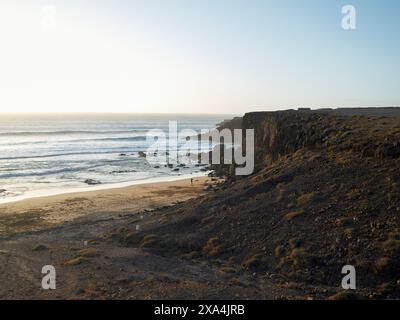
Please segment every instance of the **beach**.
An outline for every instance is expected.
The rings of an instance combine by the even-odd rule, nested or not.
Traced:
[[[202,194],[204,188],[211,182],[211,178],[203,176],[193,178],[193,185],[190,178],[163,182],[144,183],[126,187],[94,190],[90,191],[69,193],[50,196],[32,198],[10,203],[0,204],[0,236],[3,237],[8,235],[41,230],[80,218],[88,218],[111,217],[117,215],[128,215],[147,210],[153,210],[160,207],[172,205],[184,201]]]
[[[144,247],[124,243],[135,235],[149,239],[148,229],[161,228],[181,216],[179,206],[189,199],[195,199],[208,192],[204,190],[209,184],[215,184],[219,182],[207,177],[194,178],[193,185],[189,179],[139,185],[124,188],[65,194],[55,196],[29,199],[13,203],[0,205],[1,236],[0,245],[0,299],[142,299],[165,298],[187,299],[212,298],[245,298],[252,295],[253,289],[243,287],[242,281],[248,283],[245,279],[230,284],[229,278],[237,278],[233,275],[226,275],[227,283],[221,282],[221,271],[213,265],[208,266],[174,256],[169,257],[150,253]],[[57,272],[57,290],[42,290],[41,283],[43,275],[41,271],[44,265],[53,265]],[[167,213],[168,208],[174,208],[174,214]],[[125,236],[127,230],[134,230],[131,235]]]

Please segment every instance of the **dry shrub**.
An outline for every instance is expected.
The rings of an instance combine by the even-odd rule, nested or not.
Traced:
[[[236,273],[236,269],[235,269],[231,267],[221,267],[220,270],[221,272],[226,273]]]
[[[208,240],[206,244],[202,249],[204,253],[211,257],[213,257],[217,256],[221,253],[222,249],[223,246],[219,243],[219,239],[217,237],[213,237]]]
[[[278,257],[282,257],[285,253],[285,249],[284,246],[280,245],[278,245],[275,249],[274,251],[275,257],[280,258]]]
[[[250,256],[246,258],[242,264],[245,269],[250,269],[255,268],[261,265],[262,263],[262,256],[264,256],[260,254],[257,254]]]
[[[64,265],[69,266],[74,266],[79,265],[86,261],[87,261],[87,259],[83,257],[78,257],[74,258],[65,262],[64,261]]]
[[[383,243],[383,248],[385,252],[392,256],[396,255],[400,253],[400,241],[398,238],[398,234],[396,233],[389,233],[388,235],[388,239],[384,242]]]
[[[376,261],[374,267],[375,272],[378,273],[389,271],[389,268],[390,270],[392,264],[392,260],[390,258],[386,257],[382,257]]]
[[[305,252],[304,248],[296,248],[292,250],[289,257],[294,267],[303,268],[301,267],[307,266],[309,258],[308,254]]]
[[[158,243],[159,241],[159,240],[158,236],[153,234],[149,234],[149,235],[144,236],[141,243],[141,247],[150,247]]]
[[[297,211],[293,211],[288,213],[284,216],[284,220],[288,221],[292,221],[291,220],[300,216],[304,214],[304,210],[295,210]]]
[[[304,206],[310,203],[314,200],[315,200],[317,194],[315,192],[311,192],[311,193],[304,194],[298,197],[297,200],[298,205]]]
[[[346,228],[344,231],[345,236],[349,239],[352,239],[354,235],[354,228]]]
[[[83,249],[78,251],[78,256],[81,257],[88,258],[97,257],[101,255],[101,251],[98,250],[94,248],[86,248],[88,249]]]

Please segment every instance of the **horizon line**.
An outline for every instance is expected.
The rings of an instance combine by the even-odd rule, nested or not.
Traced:
[[[229,116],[233,115],[237,115],[240,113],[194,113],[172,112],[171,113],[165,112],[78,112],[80,111],[74,112],[63,111],[61,112],[53,111],[49,112],[43,111],[18,112],[6,112],[0,111],[0,116],[3,115],[201,115],[229,115]]]
[[[238,116],[243,115],[247,113],[270,112],[288,111],[292,110],[309,109],[315,111],[320,110],[324,110],[331,109],[329,110],[350,109],[377,109],[400,108],[400,106],[347,106],[325,107],[316,108],[314,107],[307,107],[297,106],[290,108],[277,108],[273,110],[264,109],[252,110],[246,112],[240,113],[195,113],[173,112],[117,112],[113,111],[107,112],[75,111],[28,111],[30,112],[20,111],[11,112],[5,111],[0,111],[0,116],[5,116],[9,115],[14,116],[33,115],[31,116],[40,115],[116,115],[114,116],[123,115],[143,115],[147,116],[158,115],[174,115],[185,116],[183,115],[192,116]]]

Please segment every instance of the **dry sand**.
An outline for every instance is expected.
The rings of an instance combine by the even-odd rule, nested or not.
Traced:
[[[264,299],[273,299],[282,295],[282,289],[278,288],[268,280],[256,278],[246,272],[232,271],[223,267],[219,262],[191,259],[176,255],[160,255],[147,249],[140,244],[128,244],[124,241],[136,236],[147,241],[151,240],[153,228],[164,227],[180,218],[180,202],[198,197],[207,192],[205,186],[219,182],[207,177],[196,178],[192,186],[189,179],[179,181],[145,184],[125,188],[70,194],[26,200],[14,203],[0,205],[0,299]],[[56,269],[56,290],[44,290],[41,285],[43,276],[42,267],[50,264]],[[166,233],[174,231],[165,228]]]
[[[115,215],[124,215],[146,210],[150,210],[161,207],[178,203],[200,195],[207,184],[211,182],[210,177],[196,177],[192,186],[190,179],[167,182],[150,183],[121,188],[65,194],[47,197],[35,198],[24,200],[18,202],[5,204],[0,204],[0,237],[23,232],[43,230],[44,228],[49,227],[83,217],[89,218],[109,217]]]
[[[271,298],[278,294],[273,287],[267,290],[248,275],[222,272],[218,266],[205,262],[183,259],[177,256],[162,256],[149,252],[140,246],[128,246],[119,242],[118,237],[128,230],[134,230],[136,236],[149,238],[152,228],[174,220],[179,211],[166,215],[163,208],[204,194],[205,185],[216,182],[206,177],[195,179],[193,187],[189,180],[148,184],[119,189],[113,189],[32,199],[0,206],[0,299],[228,299]],[[41,285],[43,275],[41,271],[45,265],[53,265],[56,270],[56,290],[44,290]],[[267,296],[262,292],[270,292]]]

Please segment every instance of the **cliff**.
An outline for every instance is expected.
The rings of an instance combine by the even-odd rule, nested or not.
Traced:
[[[292,154],[301,149],[315,150],[324,149],[331,152],[340,151],[352,151],[363,156],[386,157],[400,157],[400,146],[397,134],[393,134],[397,127],[396,121],[400,114],[400,108],[349,108],[345,109],[323,109],[311,111],[297,111],[293,110],[273,112],[254,112],[245,114],[243,118],[235,118],[231,124],[228,120],[218,129],[232,128],[255,129],[255,154],[256,172],[282,157]],[[218,166],[213,166],[213,169],[218,170]],[[232,169],[224,172],[233,172]],[[386,119],[390,119],[388,124]]]
[[[400,298],[400,285],[397,272],[400,267],[400,121],[398,109],[388,109],[383,117],[381,109],[345,111],[338,110],[263,112],[246,114],[242,120],[242,128],[255,130],[256,169],[253,175],[237,179],[233,177],[205,196],[166,209],[161,213],[174,217],[173,221],[153,228],[150,233],[157,235],[158,242],[149,246],[148,250],[161,255],[175,255],[195,261],[211,263],[238,274],[249,274],[262,284],[266,278],[282,288],[300,290],[302,295],[316,298],[341,297],[341,268],[348,264],[356,266],[358,290],[353,294],[363,298]],[[288,293],[284,298],[295,298]]]

